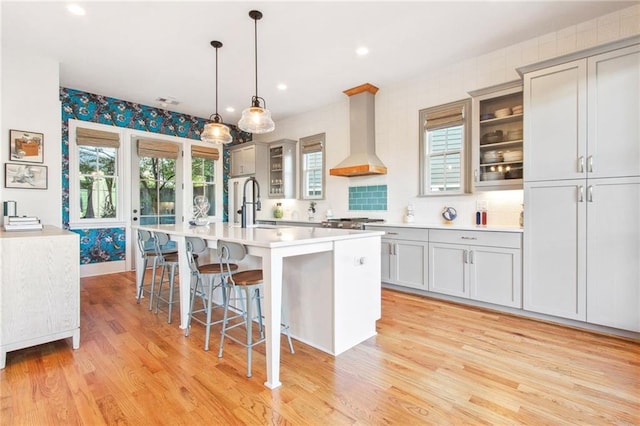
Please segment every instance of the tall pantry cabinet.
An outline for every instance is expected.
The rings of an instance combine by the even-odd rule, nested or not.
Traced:
[[[524,149],[525,207],[523,307],[527,310],[633,331],[640,331],[640,38],[630,40],[594,50],[581,57],[577,54],[551,64],[521,68],[524,79]]]

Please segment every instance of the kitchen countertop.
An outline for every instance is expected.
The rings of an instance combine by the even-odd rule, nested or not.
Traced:
[[[416,223],[390,222],[378,223],[367,223],[366,226],[369,229],[375,227],[402,227],[409,228],[432,229],[454,230],[471,231],[480,231],[503,232],[522,233],[523,231],[522,227],[508,226],[486,226],[464,225],[450,224],[452,225],[440,224]]]
[[[171,234],[183,236],[199,236],[206,239],[221,239],[239,242],[250,246],[274,248],[357,238],[368,237],[375,235],[383,235],[383,231],[376,231],[348,230],[332,228],[286,226],[272,225],[251,225],[246,228],[242,228],[238,225],[230,225],[221,221],[204,226],[191,226],[186,224],[152,225],[135,227],[155,231],[163,231]]]

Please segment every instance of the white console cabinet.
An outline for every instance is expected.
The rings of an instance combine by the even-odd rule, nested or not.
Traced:
[[[1,279],[0,296],[0,368],[5,368],[7,352],[70,337],[74,349],[79,348],[80,327],[79,235],[74,233],[46,225],[43,231],[7,232],[0,230],[0,275]]]

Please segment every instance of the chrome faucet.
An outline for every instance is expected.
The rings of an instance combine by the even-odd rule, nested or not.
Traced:
[[[242,206],[240,211],[241,217],[241,227],[246,229],[247,225],[247,220],[246,216],[247,212],[247,204],[251,204],[253,213],[252,217],[253,219],[253,224],[255,224],[256,211],[261,211],[260,191],[260,187],[258,181],[253,177],[249,177],[244,184],[243,191]],[[246,197],[247,185],[252,181],[252,201],[247,203]]]

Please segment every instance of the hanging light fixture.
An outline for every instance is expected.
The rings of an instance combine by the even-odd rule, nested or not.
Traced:
[[[262,12],[255,10],[251,10],[248,15],[254,20],[254,45],[255,67],[255,95],[252,97],[251,106],[244,110],[241,118],[237,126],[244,131],[258,134],[270,132],[275,129],[275,124],[271,118],[271,113],[266,108],[266,103],[264,99],[258,96],[257,43],[257,21],[263,17]]]
[[[222,118],[218,113],[218,49],[224,45],[219,41],[211,41],[211,45],[216,49],[216,63],[215,84],[216,98],[215,113],[209,117],[211,121],[206,124],[201,135],[201,140],[205,142],[221,144],[229,144],[233,139],[230,133],[230,129],[225,125],[223,123]]]

